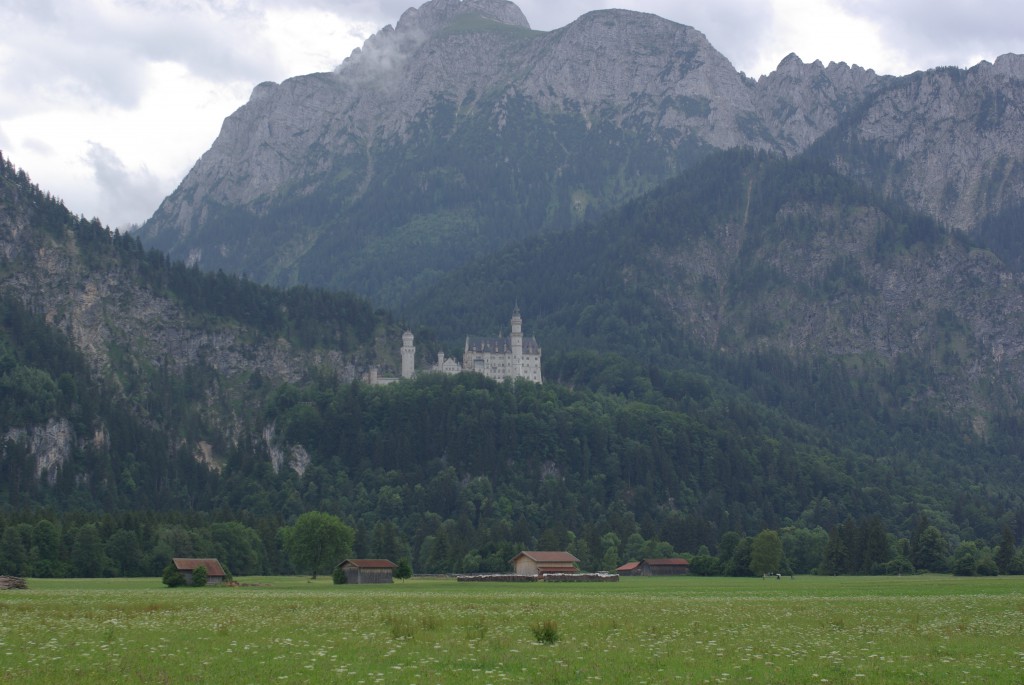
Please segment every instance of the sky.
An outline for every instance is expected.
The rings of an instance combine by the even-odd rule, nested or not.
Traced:
[[[245,103],[256,84],[334,68],[378,29],[396,22],[406,8],[423,3],[409,0],[0,0],[0,152],[45,190],[63,199],[71,211],[119,228],[144,222],[213,142],[225,117]],[[806,61],[845,62],[894,76],[938,66],[969,67],[1008,52],[1024,53],[1024,3],[1016,0],[751,0],[519,0],[518,4],[535,30],[560,28],[588,11],[614,7],[652,13],[699,29],[738,69],[755,78],[768,73],[790,52]]]

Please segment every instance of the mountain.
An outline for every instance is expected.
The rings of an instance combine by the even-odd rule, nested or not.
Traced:
[[[569,228],[646,191],[715,150],[742,146],[794,155],[835,125],[844,113],[892,80],[854,66],[803,64],[793,55],[773,75],[756,83],[740,74],[697,30],[647,14],[619,10],[595,11],[554,32],[533,32],[520,11],[505,0],[432,0],[372,37],[330,74],[315,74],[257,86],[249,102],[227,119],[215,143],[139,232],[145,243],[206,269],[223,269],[275,284],[305,283],[354,291],[393,305],[449,270],[528,235]]]
[[[792,374],[792,365],[823,364],[858,387],[843,402],[865,393],[896,410],[925,406],[972,425],[982,434],[991,416],[1020,415],[1024,377],[1024,278],[989,251],[931,219],[852,181],[813,155],[781,160],[749,152],[736,151],[716,154],[655,191],[590,225],[526,242],[451,274],[411,303],[417,324],[430,331],[424,346],[457,345],[468,316],[495,310],[514,291],[544,349],[614,351],[626,358],[669,369],[685,368],[693,358],[714,357],[732,363],[777,364],[779,375]],[[821,401],[819,388],[792,389],[810,402]],[[470,325],[482,328],[494,323],[470,318]]]
[[[350,381],[374,356],[374,336],[388,324],[365,303],[350,296],[299,289],[282,292],[222,274],[206,274],[171,263],[161,253],[145,253],[137,239],[75,216],[0,156],[0,359],[0,383],[5,391],[0,420],[0,456],[8,476],[4,490],[12,497],[45,497],[38,489],[47,485],[66,494],[81,488],[81,505],[173,507],[205,496],[210,474],[220,471],[244,434],[266,432],[266,450],[274,447],[274,428],[261,413],[268,396],[282,383],[297,383],[319,374]]]

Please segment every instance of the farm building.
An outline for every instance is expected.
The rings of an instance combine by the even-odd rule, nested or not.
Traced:
[[[622,565],[615,569],[616,573],[623,575],[639,575],[639,566],[641,562],[636,561],[632,561]]]
[[[192,585],[192,577],[194,570],[200,566],[205,567],[207,574],[207,585],[216,585],[222,583],[226,580],[226,573],[218,560],[209,558],[173,558],[172,561],[177,571],[181,573],[185,580],[187,585]]]
[[[522,551],[511,560],[516,575],[527,576],[542,576],[552,573],[578,573],[576,565],[580,560],[570,553],[553,551]]]
[[[347,559],[339,564],[345,575],[347,584],[381,584],[393,582],[393,573],[397,566],[394,562],[384,559]]]
[[[676,558],[667,558],[665,559],[645,559],[640,561],[637,567],[635,575],[648,576],[685,575],[689,573],[689,564],[686,559]]]

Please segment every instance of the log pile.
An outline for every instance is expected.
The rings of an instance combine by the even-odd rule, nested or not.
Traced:
[[[512,574],[473,574],[471,575],[460,575],[455,577],[458,582],[536,582],[539,578],[535,576],[527,576]]]
[[[0,576],[0,590],[13,589],[27,589],[27,584],[23,578],[12,576]]]
[[[615,574],[605,573],[597,572],[599,573],[553,573],[545,574],[543,578],[544,582],[619,582],[619,575]]]

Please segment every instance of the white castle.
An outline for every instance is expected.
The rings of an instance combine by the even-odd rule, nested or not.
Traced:
[[[517,305],[511,317],[511,334],[506,337],[493,337],[467,336],[461,364],[453,358],[446,358],[443,352],[438,353],[437,363],[424,371],[436,373],[454,374],[464,372],[476,372],[498,381],[520,378],[542,384],[541,363],[541,349],[534,337],[524,337],[522,330],[522,319]],[[413,378],[416,374],[414,337],[411,331],[406,330],[402,337],[401,358],[401,378]],[[371,368],[368,381],[372,384],[387,384],[399,379],[378,377],[375,368]]]

